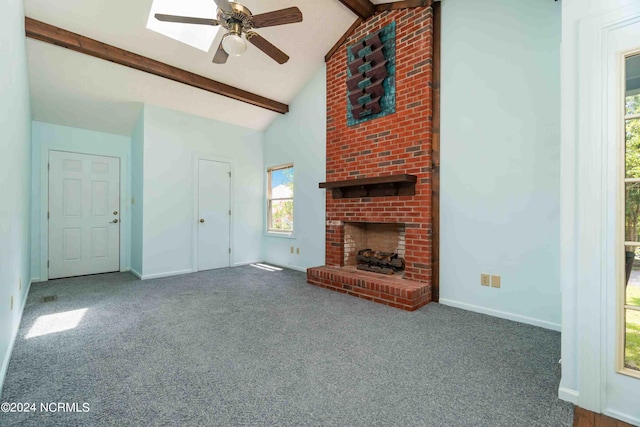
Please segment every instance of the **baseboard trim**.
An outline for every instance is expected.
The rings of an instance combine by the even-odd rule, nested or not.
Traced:
[[[306,273],[307,269],[307,268],[295,266],[289,265],[288,266],[284,266],[284,268],[288,268],[289,269],[298,271]]]
[[[262,261],[262,263],[269,264],[280,268],[284,268],[288,269],[302,272],[306,273],[307,269],[307,268],[297,266],[289,265],[284,265],[277,263],[266,261]]]
[[[35,283],[40,282],[40,277],[32,277],[31,279],[31,283]]]
[[[507,312],[505,312],[488,308],[465,303],[440,297],[439,303],[440,304],[475,312],[492,316],[505,319],[540,327],[560,332],[561,330],[561,326],[562,325],[542,320]]]
[[[15,343],[22,319],[27,300],[33,280],[28,283],[23,299],[22,297],[20,311],[17,324],[12,332],[11,337],[8,348],[1,365],[0,366],[0,395],[2,395],[2,392],[11,356]]]
[[[254,261],[247,261],[237,262],[233,264],[233,267],[239,267],[254,264],[260,263],[264,263],[264,261],[260,260],[256,260]]]
[[[303,267],[294,266],[290,265],[284,265],[277,263],[268,261],[260,260],[258,261],[244,262],[236,263],[235,262],[234,267],[244,266],[249,265],[261,263],[264,264],[272,265],[276,267],[289,269],[304,272],[306,273],[307,269]]]
[[[146,280],[159,278],[175,276],[180,275],[193,273],[193,270],[189,269],[185,270],[182,270],[170,272],[160,273],[153,274],[140,276],[141,280]]]
[[[640,418],[636,418],[631,416],[627,414],[622,413],[618,411],[612,410],[604,410],[603,413],[605,415],[616,419],[632,425],[640,426]]]
[[[130,268],[130,272],[140,279],[142,280],[142,274],[140,273],[136,270],[132,268]]]
[[[558,390],[558,397],[562,400],[569,402],[575,405],[577,405],[578,404],[579,394],[577,390],[575,390],[560,386]]]

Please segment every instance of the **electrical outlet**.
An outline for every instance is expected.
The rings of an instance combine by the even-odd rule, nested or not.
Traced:
[[[300,248],[296,248],[296,254],[299,255],[300,253]]]
[[[496,288],[500,288],[501,286],[501,276],[493,275],[491,277],[491,287]]]
[[[290,253],[293,254],[294,252],[294,246],[291,246],[290,249]]]
[[[11,312],[13,310],[14,300],[13,294],[10,298],[10,310]]]
[[[490,275],[488,274],[481,274],[481,285],[484,286],[490,286]]]

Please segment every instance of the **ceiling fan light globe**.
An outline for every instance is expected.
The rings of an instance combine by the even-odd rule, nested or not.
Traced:
[[[223,38],[222,45],[224,51],[231,56],[239,56],[247,50],[247,45],[243,38],[235,34],[228,34]]]

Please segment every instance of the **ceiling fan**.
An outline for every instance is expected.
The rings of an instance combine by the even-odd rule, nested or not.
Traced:
[[[247,40],[274,60],[280,64],[284,64],[289,60],[289,56],[258,34],[251,30],[255,29],[300,22],[304,19],[301,12],[296,6],[266,13],[255,15],[244,5],[226,0],[214,0],[218,8],[217,13],[217,19],[188,17],[162,14],[155,14],[155,18],[161,21],[214,26],[220,25],[227,30],[213,58],[213,63],[220,64],[226,63],[229,56],[238,56],[245,52],[247,48],[246,42],[242,37],[243,33]]]

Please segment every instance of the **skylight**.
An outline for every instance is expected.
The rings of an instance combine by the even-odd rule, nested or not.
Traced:
[[[217,6],[212,0],[184,0],[180,1],[170,0],[153,0],[152,6],[146,27],[151,30],[206,52],[210,50],[212,43],[221,27],[217,26],[200,25],[165,22],[158,21],[154,16],[157,13],[184,16],[216,19]]]

